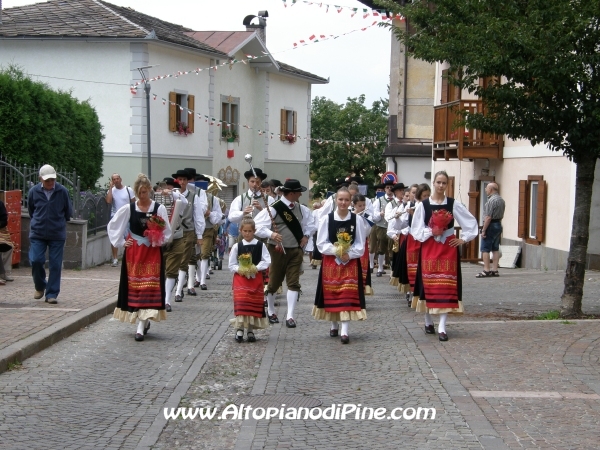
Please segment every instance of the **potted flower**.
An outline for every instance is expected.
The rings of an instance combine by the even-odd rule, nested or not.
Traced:
[[[180,134],[180,135],[184,135],[187,136],[187,135],[192,132],[189,130],[189,126],[187,124],[180,121],[178,121],[176,125],[176,132]]]
[[[290,143],[294,143],[296,141],[296,137],[291,133],[286,133],[285,139]]]
[[[222,135],[223,139],[224,139],[228,142],[234,142],[237,140],[238,136],[237,132],[234,130],[223,130]]]

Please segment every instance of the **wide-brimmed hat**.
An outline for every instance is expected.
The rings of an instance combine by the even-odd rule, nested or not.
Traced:
[[[256,176],[261,179],[261,181],[266,179],[267,178],[267,174],[263,172],[260,168],[254,168],[255,173],[256,171]],[[248,180],[253,177],[254,177],[254,172],[251,170],[249,170],[244,173],[244,177]]]
[[[192,179],[193,181],[193,177],[187,169],[180,169],[174,174],[172,174],[172,176],[175,180],[176,179],[180,177],[184,177],[188,179],[188,180]]]
[[[173,178],[169,177],[165,177],[163,181],[166,185],[175,187],[176,188],[181,188],[180,184]]]
[[[395,182],[391,180],[388,179],[387,178],[383,184],[385,186],[394,186],[395,184]]]
[[[380,189],[384,189],[385,187],[385,185],[383,184],[378,184],[374,186],[374,188],[375,190]]]
[[[270,181],[273,185],[275,188],[283,186],[283,183],[279,180],[275,179],[271,179]]]
[[[195,168],[185,168],[184,170],[188,172],[190,176],[189,175],[189,179],[195,179],[197,172]]]
[[[344,187],[348,187],[349,183],[346,179],[347,178],[339,178],[338,180],[337,178],[335,182],[336,188]]]
[[[392,190],[394,193],[397,190],[402,190],[406,189],[406,186],[402,183],[397,183],[393,185]]]
[[[308,189],[306,187],[302,186],[299,180],[293,179],[290,179],[286,180],[282,187],[278,188],[282,191],[285,192],[304,192]]]
[[[209,182],[212,180],[206,176],[202,174],[196,174],[195,177],[195,181],[204,181]]]
[[[52,178],[55,179],[57,178],[57,174],[54,168],[50,165],[46,164],[41,167],[39,171],[39,176],[45,181]]]

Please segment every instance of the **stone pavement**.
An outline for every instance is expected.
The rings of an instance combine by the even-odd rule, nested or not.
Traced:
[[[166,322],[154,323],[144,343],[133,341],[134,326],[104,318],[23,362],[21,367],[0,375],[0,448],[226,448],[247,449],[308,448],[327,449],[342,446],[349,448],[596,448],[600,413],[600,321],[540,321],[511,319],[531,316],[558,307],[564,273],[517,270],[503,270],[501,278],[476,280],[477,266],[463,265],[465,316],[448,319],[449,342],[443,343],[422,331],[422,316],[411,311],[385,278],[374,278],[375,297],[367,297],[368,321],[350,324],[350,345],[341,345],[338,338],[328,337],[329,324],[315,321],[310,315],[318,271],[308,269],[302,279],[304,293],[297,308],[298,327],[291,330],[280,324],[256,333],[258,342],[237,344],[227,320],[231,317],[230,273],[217,270],[209,282],[209,290],[175,305]],[[321,402],[323,409],[333,404],[353,403],[372,408],[437,408],[434,420],[252,420],[202,420],[164,419],[163,407],[224,407],[252,395],[259,402],[264,394],[293,395]],[[82,272],[67,272],[64,278],[83,278],[89,281],[66,280],[58,308],[85,307],[84,300],[74,300],[83,288],[100,302],[113,295],[118,275],[115,268],[102,267]],[[588,272],[583,306],[586,312],[600,314],[600,273]],[[25,275],[12,284],[22,284],[24,302],[32,306],[30,281]],[[15,310],[6,310],[1,320],[12,314],[10,324],[21,326]],[[285,299],[281,295],[280,317],[285,315]],[[1,303],[19,303],[5,298],[0,287]],[[52,312],[35,311],[44,318]],[[106,298],[97,298],[101,288]]]

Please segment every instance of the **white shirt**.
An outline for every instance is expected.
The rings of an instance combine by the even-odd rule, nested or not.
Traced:
[[[238,260],[238,242],[231,247],[229,258],[229,263],[228,265],[230,272],[235,273],[237,272],[239,267]],[[263,244],[262,249],[262,253],[261,260],[256,267],[259,272],[266,269],[271,265],[271,260],[270,255],[267,249],[267,246]],[[258,241],[256,238],[251,241],[242,240],[243,245],[256,245]]]
[[[107,225],[107,229],[110,242],[115,247],[122,247],[125,242],[125,232],[129,225],[131,215],[130,214],[130,205],[128,204],[119,209]],[[157,212],[158,215],[165,220],[166,225],[163,231],[163,235],[166,243],[170,239],[172,231],[170,225],[168,215],[164,205],[159,205]],[[148,210],[148,212],[153,212],[156,202],[152,201]],[[139,209],[137,201],[135,204],[135,210],[139,212],[143,212]]]
[[[255,235],[261,238],[271,238],[273,231],[271,230],[272,224],[266,208],[262,209],[254,219],[256,227],[256,231]],[[296,202],[300,206],[302,215],[301,224],[303,235],[309,237],[316,231],[316,224],[310,211],[307,207]],[[287,198],[281,197],[280,201],[284,203],[288,208],[291,203]],[[271,205],[270,208],[273,219],[278,215],[276,211]]]
[[[478,236],[478,225],[477,221],[466,208],[466,207],[455,199],[452,213],[454,217],[454,221],[461,227],[461,237],[466,243]],[[416,240],[423,242],[433,236],[432,232],[430,227],[424,224],[425,213],[423,203],[421,202],[416,205],[415,211],[413,215],[412,224],[410,232]],[[447,197],[445,197],[441,203],[436,203],[430,196],[429,200],[432,205],[447,205]]]
[[[329,255],[336,256],[334,243],[329,241],[329,215],[326,215],[320,218],[317,234],[317,249],[324,255]],[[363,254],[365,249],[365,242],[366,236],[364,223],[367,222],[361,217],[357,217],[356,224],[357,222],[354,241],[348,252],[350,259],[360,258]],[[352,213],[348,212],[346,218],[342,219],[339,216],[337,210],[334,213],[334,220],[339,221],[349,221]]]
[[[381,198],[384,198],[382,197],[377,200],[373,206],[373,221],[375,222],[379,222],[385,219],[385,207],[382,211],[382,209]],[[397,200],[393,197],[388,201],[388,205],[393,200]],[[383,212],[384,214],[382,217],[381,212]],[[384,196],[386,199],[387,201],[387,197]]]
[[[211,207],[211,211],[208,218],[213,225],[217,225],[221,223],[223,217],[223,213],[221,208],[219,199],[217,196],[213,196],[213,201]],[[208,203],[208,197],[205,192],[205,197]]]
[[[407,206],[402,203],[402,201],[396,198],[396,202],[398,202],[398,205],[396,206],[391,202],[388,203],[385,208],[384,216],[385,220],[389,222],[390,220],[396,216],[396,214],[402,214]]]
[[[135,200],[135,194],[131,188],[123,185],[121,189],[117,189],[114,185],[111,190],[112,194],[112,198],[111,217],[123,206],[130,203],[132,199]]]
[[[248,190],[245,194],[237,196],[231,203],[228,218],[230,222],[235,223],[240,223],[244,216],[243,207],[242,209],[243,201],[243,197],[248,197],[250,200],[250,205],[255,195],[252,190]],[[276,201],[273,197],[267,196],[267,200],[269,205]]]

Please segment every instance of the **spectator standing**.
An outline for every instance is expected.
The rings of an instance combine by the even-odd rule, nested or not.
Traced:
[[[15,280],[11,276],[13,247],[7,227],[8,223],[8,213],[4,203],[0,200],[0,285],[4,285],[7,281],[11,281]]]
[[[28,209],[30,217],[30,231],[29,236],[30,242],[29,257],[32,268],[32,275],[35,287],[34,299],[40,299],[45,295],[45,301],[52,304],[56,304],[60,289],[61,273],[64,248],[66,237],[66,222],[70,221],[72,214],[72,206],[67,189],[56,181],[57,173],[51,165],[45,165],[40,168],[39,175],[40,183],[31,188],[28,195]],[[47,248],[49,252],[49,275],[47,280],[44,266],[46,261],[46,252]]]
[[[110,181],[110,185],[105,198],[106,202],[111,205],[111,220],[117,211],[123,206],[131,202],[135,201],[135,195],[132,189],[122,184],[122,179],[118,173],[114,173],[111,177]],[[112,257],[111,267],[118,267],[117,248],[111,245]]]
[[[482,226],[481,237],[481,249],[484,266],[484,270],[475,276],[478,278],[495,277],[499,277],[498,267],[498,263],[500,256],[499,247],[502,230],[502,226],[501,222],[503,218],[505,209],[505,202],[498,193],[498,184],[491,182],[486,186],[485,191],[489,199],[484,206],[483,217],[484,222]],[[490,253],[492,253],[493,260],[492,265],[492,270],[490,270]]]

